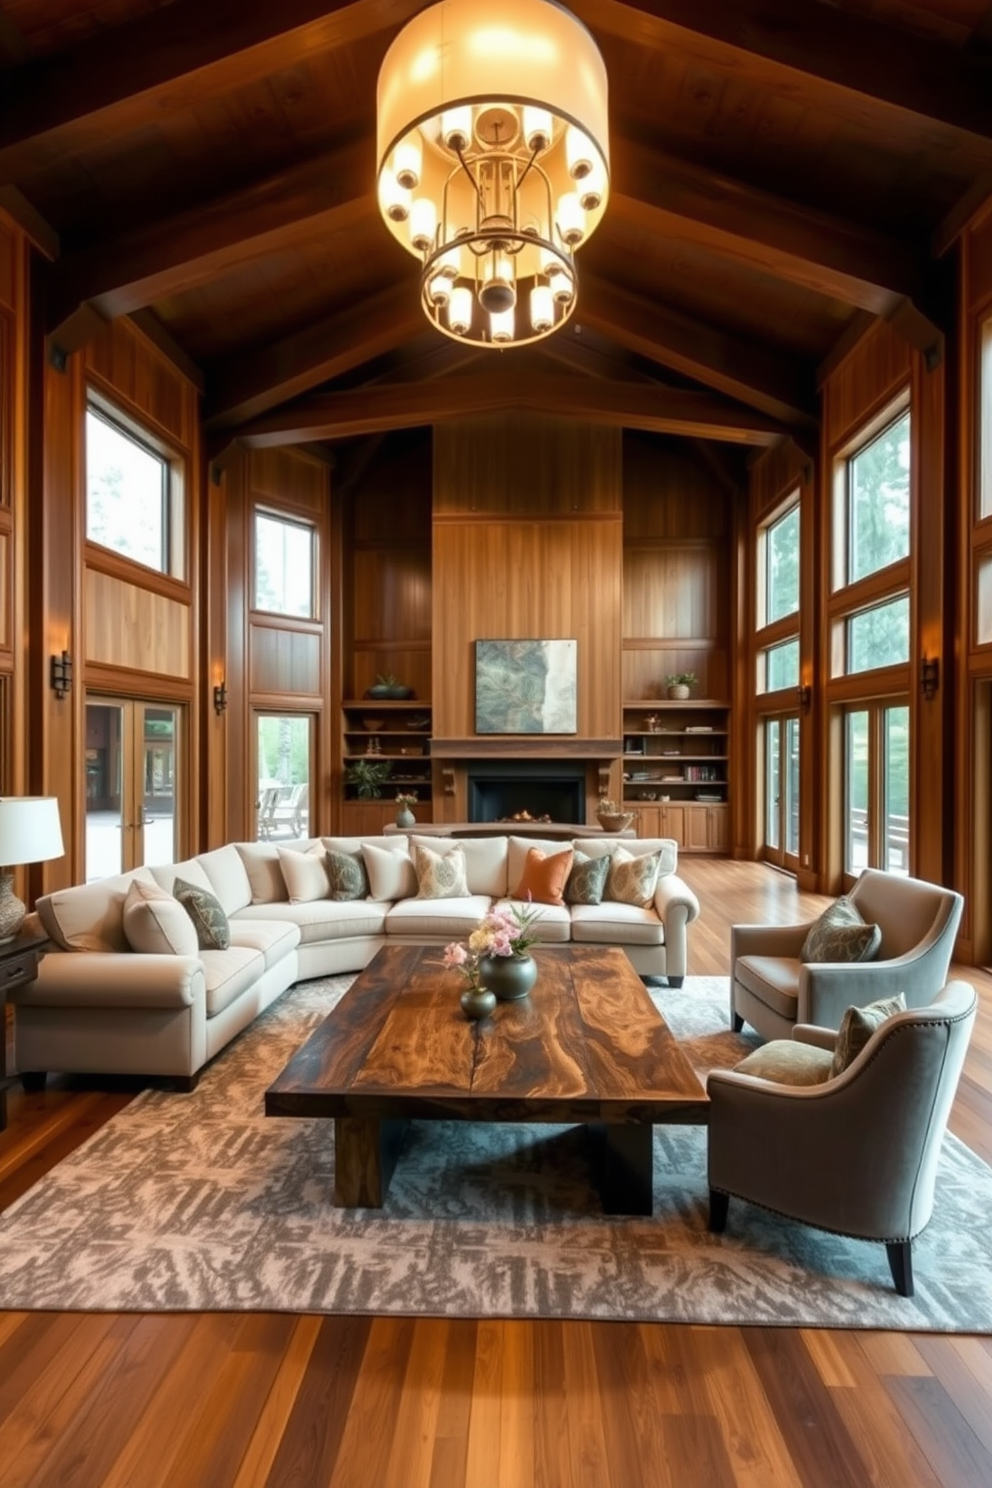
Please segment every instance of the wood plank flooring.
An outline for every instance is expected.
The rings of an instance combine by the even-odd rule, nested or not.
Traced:
[[[392,1488],[828,1488],[987,1488],[992,1482],[992,1338],[910,1334],[592,1323],[246,1315],[89,1315],[0,1313],[0,1483],[6,1488]],[[101,1092],[62,1080],[33,1097],[10,1091],[10,1127],[0,1135],[0,1207],[4,1207],[129,1099],[126,1087]],[[732,921],[801,919],[825,902],[797,891],[791,879],[757,865],[687,858],[680,869],[701,898],[703,917],[690,931],[690,974],[725,973]],[[982,993],[981,1013],[950,1124],[953,1130],[992,1163],[992,976],[956,966]]]

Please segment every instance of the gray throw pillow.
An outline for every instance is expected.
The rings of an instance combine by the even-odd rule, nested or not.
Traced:
[[[327,854],[327,869],[330,882],[330,899],[339,902],[363,899],[369,895],[369,883],[364,861],[360,852],[353,853],[329,850]]]
[[[610,866],[610,856],[606,854],[596,857],[591,857],[576,849],[574,853],[573,865],[565,886],[564,899],[567,904],[599,905],[602,901]]]
[[[804,963],[847,962],[869,961],[875,957],[881,942],[881,932],[878,926],[866,924],[856,907],[847,896],[842,896],[826,909],[811,927],[800,951],[799,960]]]
[[[842,1074],[860,1053],[881,1024],[896,1013],[907,1009],[904,994],[899,993],[890,998],[879,1000],[863,1007],[851,1006],[845,1010],[836,1039],[830,1072],[831,1077]]]
[[[228,949],[231,942],[229,921],[218,899],[211,892],[177,877],[173,884],[173,894],[189,915],[197,932],[199,949]]]

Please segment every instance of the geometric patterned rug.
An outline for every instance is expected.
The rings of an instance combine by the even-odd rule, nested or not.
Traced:
[[[299,983],[218,1056],[192,1095],[145,1091],[0,1217],[0,1309],[165,1311],[220,1310],[615,1319],[976,1332],[992,1331],[992,1170],[949,1134],[942,1149],[934,1218],[914,1245],[915,1298],[894,1293],[883,1246],[826,1235],[733,1200],[726,1234],[709,1234],[705,1128],[655,1128],[655,1214],[650,1218],[604,1217],[591,1175],[588,1133],[581,1127],[412,1122],[382,1210],[343,1210],[333,1206],[333,1122],[268,1119],[262,1093],[352,980],[340,976]],[[679,989],[652,986],[651,993],[699,1071],[734,1064],[757,1040],[728,1030],[726,977],[694,978]]]

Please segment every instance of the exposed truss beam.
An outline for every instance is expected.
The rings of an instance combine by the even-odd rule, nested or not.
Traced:
[[[815,396],[811,374],[801,363],[752,343],[746,343],[658,303],[648,301],[586,275],[580,279],[579,320],[632,351],[708,386],[791,426],[815,427]]]
[[[846,220],[802,206],[621,138],[614,145],[610,213],[645,231],[714,251],[741,264],[883,316],[900,300],[920,296],[923,282],[923,255]]]
[[[669,390],[625,382],[608,382],[568,376],[520,375],[503,368],[446,383],[384,385],[311,397],[297,405],[239,426],[236,435],[248,445],[258,447],[297,443],[309,439],[335,439],[433,423],[486,411],[517,407],[610,425],[760,445],[775,443],[787,430],[776,420],[705,393]]]
[[[209,393],[205,409],[205,421],[207,428],[230,428],[388,351],[424,330],[425,323],[415,286],[405,279],[392,288],[319,321],[259,351],[239,356],[213,368],[208,377]]]
[[[332,155],[320,157],[238,190],[63,258],[52,280],[50,321],[55,325],[84,301],[89,301],[109,319],[189,290],[246,264],[305,241],[347,230],[378,214],[366,146],[356,143]]]
[[[611,32],[636,45],[663,48],[674,30],[704,36],[734,51],[742,51],[791,70],[950,127],[962,129],[987,139],[992,137],[992,68],[986,58],[841,7],[790,0],[647,0],[570,0],[570,8],[594,31]]]

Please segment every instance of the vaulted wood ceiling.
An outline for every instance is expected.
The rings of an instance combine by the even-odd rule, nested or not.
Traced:
[[[235,436],[260,442],[339,441],[511,404],[738,446],[766,444],[790,433],[806,448],[815,447],[818,372],[874,316],[884,317],[931,357],[952,321],[955,230],[992,190],[992,9],[985,0],[569,0],[598,41],[610,75],[611,199],[600,231],[579,253],[579,306],[569,327],[537,348],[482,352],[447,341],[422,319],[415,261],[396,246],[379,219],[374,188],[375,84],[385,48],[423,0],[92,0],[0,0],[0,200],[28,223],[47,255],[47,330],[54,345],[71,352],[98,317],[134,314],[154,334],[170,338],[202,376],[206,425],[218,444]]]

